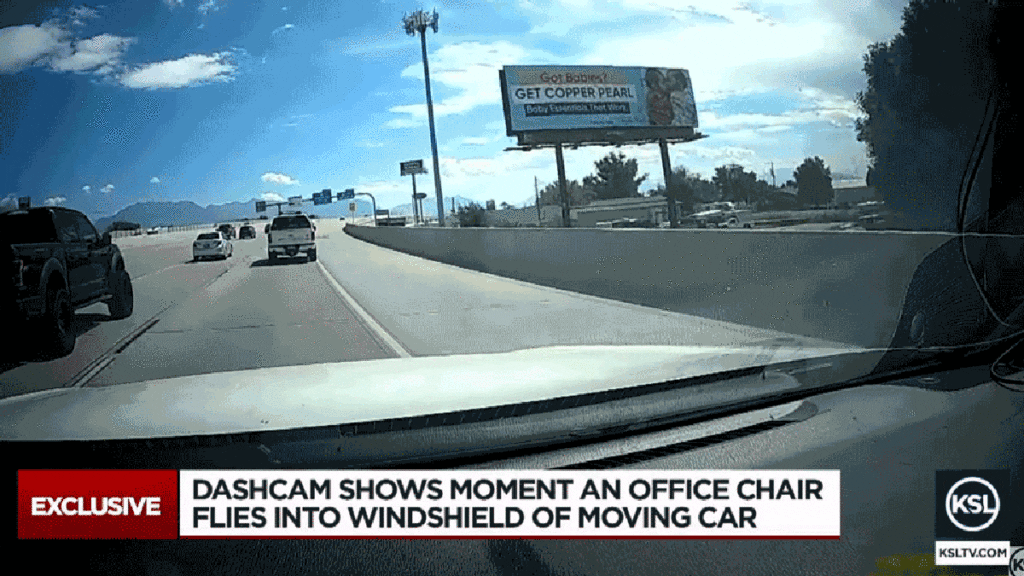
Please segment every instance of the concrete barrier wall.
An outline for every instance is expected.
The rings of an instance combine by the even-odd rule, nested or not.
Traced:
[[[924,257],[952,239],[949,234],[852,232],[840,233],[775,230],[704,230],[498,229],[382,228],[346,226],[346,234],[384,247],[441,262],[524,281],[645,306],[868,347],[888,347],[898,323],[911,278]]]
[[[160,227],[159,234],[183,231],[212,229],[218,224],[226,222],[213,223],[195,224],[165,227]],[[121,238],[131,236],[139,236],[146,235],[147,228],[140,228],[142,229],[129,231],[121,230],[111,232],[112,238]],[[260,226],[270,222],[270,220],[251,220],[249,224],[255,227]],[[226,223],[233,223],[237,229],[244,224],[240,222],[227,221]]]
[[[160,233],[164,233],[212,228],[216,225],[211,223],[209,224],[196,224],[179,226],[163,227],[160,228]],[[137,236],[146,235],[146,228],[135,230],[125,230],[111,231],[111,238],[121,238],[131,236]]]

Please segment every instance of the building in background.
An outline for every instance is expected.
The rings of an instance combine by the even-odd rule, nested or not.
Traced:
[[[864,180],[850,180],[848,181],[839,181],[833,183],[834,197],[834,206],[838,208],[850,208],[855,206],[860,203],[877,199],[874,186],[868,186]]]
[[[624,220],[634,220],[636,224],[641,225],[659,226],[669,220],[668,213],[667,199],[662,196],[636,198],[623,198],[595,201],[586,206],[574,210],[575,215],[573,226],[585,228],[598,227],[598,224]]]

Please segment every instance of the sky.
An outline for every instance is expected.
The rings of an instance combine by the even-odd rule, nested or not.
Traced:
[[[232,0],[108,0],[103,4],[6,0],[0,8],[0,172],[6,176],[0,198],[32,197],[32,205],[61,204],[100,218],[141,200],[190,200],[200,205],[309,195],[325,188],[372,193],[381,208],[408,203],[413,183],[399,174],[399,162],[420,159],[433,172],[420,39],[406,34],[401,18],[415,10],[437,10],[439,31],[426,34],[443,195],[516,205],[533,204],[535,178],[542,186],[557,179],[554,150],[508,151],[517,141],[506,134],[498,74],[503,65],[586,65],[684,68],[690,72],[702,140],[670,146],[671,164],[711,178],[716,166],[737,163],[767,179],[772,165],[780,185],[806,157],[820,156],[835,174],[864,178],[867,162],[865,148],[855,137],[856,94],[866,88],[862,59],[871,43],[889,41],[899,30],[904,2],[814,0],[729,3],[718,0],[455,0],[427,4],[406,0],[276,0],[263,3]],[[617,149],[639,163],[643,192],[663,183],[659,149],[652,144]],[[586,147],[565,151],[566,177],[579,180],[594,172],[594,162],[616,148]],[[417,177],[417,189],[435,203],[433,174]]]

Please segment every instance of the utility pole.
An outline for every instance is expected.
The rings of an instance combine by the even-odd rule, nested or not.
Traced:
[[[429,77],[429,70],[426,46],[425,31],[429,26],[436,34],[438,30],[438,17],[436,10],[431,13],[418,11],[403,18],[403,23],[408,34],[414,37],[418,31],[421,37],[421,42],[425,79],[426,94],[433,160],[435,188],[438,213],[438,227],[444,227],[443,197],[442,193],[436,137]]]

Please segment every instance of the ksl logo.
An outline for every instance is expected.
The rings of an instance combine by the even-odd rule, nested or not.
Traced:
[[[992,525],[998,517],[1000,506],[999,494],[995,487],[989,482],[982,478],[973,476],[964,478],[956,482],[947,492],[945,506],[946,513],[950,521],[962,530],[969,532],[978,532]]]
[[[936,538],[967,538],[1000,541],[1009,539],[1009,525],[1000,512],[1005,506],[1010,484],[1009,472],[1005,470],[983,471],[936,471]]]
[[[1010,557],[1008,568],[1009,576],[1024,576],[1024,546],[1016,550]]]

